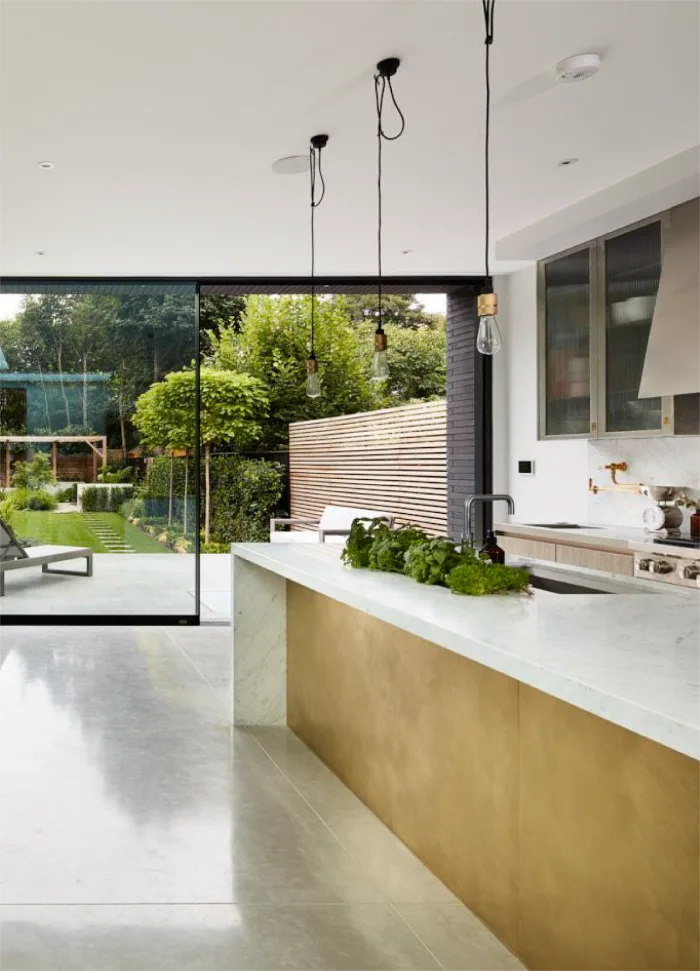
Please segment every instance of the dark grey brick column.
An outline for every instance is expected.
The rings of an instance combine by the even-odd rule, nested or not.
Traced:
[[[490,407],[484,407],[490,400],[491,361],[478,353],[476,349],[478,322],[476,311],[476,288],[466,287],[447,295],[446,331],[447,343],[447,431],[448,533],[454,539],[459,539],[463,529],[464,501],[469,494],[491,491],[491,423]],[[484,525],[480,509],[476,521],[476,536],[480,539]]]

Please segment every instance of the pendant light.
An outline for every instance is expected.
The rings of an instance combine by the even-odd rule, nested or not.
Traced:
[[[377,63],[377,72],[374,77],[376,114],[377,114],[377,183],[378,229],[377,237],[378,247],[378,307],[377,326],[374,337],[374,351],[370,374],[371,380],[378,383],[386,381],[389,376],[387,353],[387,338],[383,326],[382,283],[382,151],[383,141],[396,141],[405,131],[405,118],[397,103],[393,90],[391,79],[397,72],[400,62],[398,58],[390,57]],[[387,135],[383,127],[383,116],[384,100],[387,88],[394,106],[400,119],[400,129],[396,135]]]
[[[490,244],[490,111],[491,101],[490,78],[490,52],[493,41],[493,29],[495,0],[482,0],[485,28],[485,91],[486,95],[485,106],[485,216],[485,273],[484,288],[477,301],[477,312],[479,319],[479,325],[477,337],[477,349],[480,354],[492,356],[502,349],[502,339],[497,320],[498,305],[497,296],[493,291],[493,283],[490,273],[489,248]]]
[[[310,321],[310,350],[307,362],[306,395],[310,398],[318,398],[321,393],[321,387],[315,350],[315,320],[316,298],[315,275],[315,212],[325,196],[325,182],[323,177],[321,160],[322,152],[328,141],[328,135],[320,134],[312,137],[310,141],[309,160],[310,183],[311,229],[310,235],[311,249],[311,298]],[[320,198],[316,199],[317,176],[321,186]]]

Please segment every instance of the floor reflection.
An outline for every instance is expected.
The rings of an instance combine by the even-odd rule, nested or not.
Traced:
[[[3,899],[12,901],[173,900],[173,893],[181,887],[182,900],[230,900],[231,875],[229,866],[231,769],[229,729],[223,716],[219,721],[197,707],[198,694],[188,689],[194,679],[192,667],[164,630],[23,629],[3,634],[4,647],[9,650],[0,674],[0,717],[2,776],[0,795],[3,823],[1,837]],[[31,869],[43,875],[38,881],[30,876]],[[212,861],[202,868],[201,859]]]

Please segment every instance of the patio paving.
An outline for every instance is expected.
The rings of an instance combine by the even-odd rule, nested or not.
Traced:
[[[6,596],[0,600],[0,614],[73,614],[106,615],[192,614],[195,593],[195,561],[193,556],[168,554],[103,553],[93,555],[94,575],[90,578],[42,574],[39,568],[9,572],[6,577]],[[201,559],[201,622],[230,622],[231,558],[225,554],[202,554]]]

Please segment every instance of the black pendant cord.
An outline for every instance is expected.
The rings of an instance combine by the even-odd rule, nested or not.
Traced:
[[[485,247],[485,286],[487,291],[492,290],[492,282],[490,272],[490,259],[489,255],[490,241],[490,123],[491,101],[490,66],[490,51],[493,40],[494,13],[496,0],[482,0],[485,28],[485,88],[486,92],[485,111]]]
[[[377,220],[378,270],[378,322],[376,330],[376,334],[383,334],[382,248],[382,217],[383,211],[382,188],[382,141],[394,141],[401,137],[405,129],[405,118],[397,102],[393,89],[391,77],[383,73],[378,73],[374,76],[375,90],[375,99],[377,118],[377,198],[378,216]],[[384,100],[387,87],[388,87],[393,104],[400,119],[400,130],[394,135],[388,135],[383,129],[383,118]]]
[[[310,149],[310,201],[311,223],[310,239],[311,243],[311,316],[310,327],[311,335],[310,360],[315,360],[315,307],[316,299],[315,276],[315,211],[321,203],[325,195],[325,182],[323,177],[321,160],[322,148],[317,148],[312,145]],[[316,189],[317,175],[321,185],[321,196],[316,200]]]

